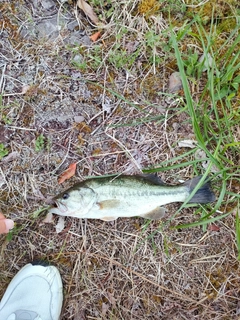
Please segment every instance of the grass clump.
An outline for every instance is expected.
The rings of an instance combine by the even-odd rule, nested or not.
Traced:
[[[159,1],[155,0],[141,0],[138,5],[137,12],[142,15],[145,15],[147,17],[153,14],[157,13],[160,8],[160,4]]]
[[[38,152],[42,151],[45,147],[46,138],[45,138],[43,134],[41,134],[36,138],[35,143],[35,151]]]
[[[0,143],[0,161],[4,156],[8,155],[8,150],[4,145],[3,143]]]
[[[173,44],[181,77],[182,79],[186,102],[186,109],[189,114],[196,139],[198,144],[198,148],[202,150],[208,159],[205,176],[212,172],[213,177],[222,181],[219,191],[219,197],[216,204],[207,215],[201,219],[208,217],[211,213],[220,212],[226,212],[228,213],[216,217],[215,221],[224,217],[229,213],[232,213],[239,204],[240,198],[238,189],[234,192],[230,191],[229,187],[233,184],[240,184],[240,180],[239,175],[240,171],[239,166],[240,161],[239,154],[239,149],[240,145],[238,132],[238,128],[240,120],[240,112],[236,110],[235,105],[240,103],[237,94],[239,86],[239,80],[238,71],[240,67],[239,52],[234,53],[236,46],[240,39],[236,28],[231,33],[232,42],[226,41],[220,49],[225,53],[219,58],[219,52],[215,55],[210,46],[206,46],[204,38],[211,39],[211,34],[207,35],[204,33],[202,25],[198,23],[199,37],[202,42],[203,51],[207,55],[209,49],[213,58],[212,66],[206,69],[207,77],[204,90],[200,93],[198,102],[194,101],[192,92],[190,92],[188,74],[189,69],[184,62],[179,47],[176,36],[172,33]],[[238,251],[240,252],[239,242],[238,245]],[[196,56],[193,62],[197,62]],[[204,77],[204,72],[201,76]],[[204,223],[204,220],[200,224]]]

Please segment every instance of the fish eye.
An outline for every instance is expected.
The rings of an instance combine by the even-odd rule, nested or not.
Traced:
[[[68,199],[70,195],[68,193],[64,193],[62,197],[64,200]]]

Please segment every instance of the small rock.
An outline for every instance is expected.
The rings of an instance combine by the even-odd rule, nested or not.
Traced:
[[[88,35],[83,35],[78,31],[74,31],[70,36],[64,39],[64,42],[67,44],[74,45],[78,45],[80,44],[88,46],[91,45],[91,41]]]
[[[76,116],[75,115],[74,120],[76,123],[80,123],[84,121],[86,119],[82,116]]]
[[[72,31],[76,30],[74,29],[80,26],[79,25],[77,21],[72,21],[68,23],[67,26],[68,30]]]
[[[10,141],[11,137],[14,133],[14,131],[7,128],[9,127],[1,125],[0,126],[0,143],[5,144],[6,144]]]
[[[50,0],[42,0],[41,3],[42,7],[47,10],[51,9],[55,4],[54,1]]]
[[[73,80],[77,80],[82,79],[82,73],[78,71],[75,72],[74,70],[72,73],[72,78]],[[76,89],[74,90],[78,90],[79,88],[78,84],[77,86],[76,84]],[[75,88],[75,86],[72,87]]]
[[[182,83],[181,79],[180,74],[179,72],[176,72],[172,73],[169,79],[169,93],[175,93],[182,89]]]
[[[78,55],[75,55],[72,61],[76,63],[77,64],[78,64],[82,63],[83,59],[83,56],[80,54],[76,54]]]
[[[58,37],[61,27],[56,23],[58,22],[54,20],[56,19],[52,19],[50,20],[46,20],[39,23],[36,27],[36,28],[38,32],[38,38],[49,38],[54,39]]]
[[[35,26],[33,23],[31,23],[23,25],[20,31],[20,36],[27,39],[32,39],[37,37]]]

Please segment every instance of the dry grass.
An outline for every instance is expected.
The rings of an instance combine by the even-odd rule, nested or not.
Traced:
[[[61,319],[85,320],[90,319],[237,319],[239,315],[239,266],[235,241],[235,220],[236,210],[223,221],[217,221],[218,231],[199,228],[173,230],[165,221],[147,223],[143,218],[121,219],[111,223],[93,220],[66,219],[66,228],[57,235],[53,224],[42,225],[43,217],[32,214],[44,206],[50,197],[88,176],[116,173],[136,174],[149,167],[159,167],[162,162],[181,155],[187,151],[177,146],[177,140],[195,138],[189,117],[186,112],[179,112],[183,107],[181,98],[166,98],[169,75],[176,70],[176,62],[172,51],[168,54],[158,45],[147,46],[145,35],[152,27],[156,33],[164,33],[168,26],[167,16],[159,11],[150,18],[136,15],[137,2],[113,1],[111,18],[104,16],[109,8],[99,0],[103,16],[109,22],[97,44],[70,49],[63,42],[70,35],[66,28],[62,29],[59,37],[52,42],[40,40],[23,40],[17,32],[32,14],[28,1],[22,1],[21,10],[14,1],[1,3],[2,22],[1,57],[2,72],[0,80],[2,96],[0,136],[9,153],[16,152],[15,157],[9,161],[0,160],[0,206],[5,215],[16,221],[17,228],[11,240],[1,236],[0,269],[1,281],[0,296],[2,296],[9,282],[19,269],[32,259],[46,258],[58,267],[63,278],[65,299]],[[109,58],[113,49],[116,57],[118,43],[132,52],[135,41],[142,51],[126,68],[116,67],[116,61]],[[169,170],[160,175],[167,183],[177,183],[180,178],[186,178],[203,170],[200,165],[195,167],[187,166],[177,170]],[[193,209],[185,208],[171,221],[171,226],[188,223],[196,220]],[[61,186],[57,185],[57,178],[73,161],[78,163],[76,177],[72,178]],[[85,17],[77,12],[81,29],[85,28],[90,35],[93,31]],[[74,16],[73,6],[67,3],[61,7],[56,1],[56,10],[60,13],[66,10]],[[72,62],[76,54],[81,55],[86,63],[86,67],[77,67]],[[176,210],[179,205],[168,205],[169,218]],[[44,146],[38,150],[36,146],[42,133]],[[85,118],[80,124],[74,120],[77,115]],[[195,160],[193,154],[183,161]],[[23,93],[25,84],[29,86],[27,92]],[[194,90],[197,97],[201,88]],[[230,186],[231,190],[238,186]]]

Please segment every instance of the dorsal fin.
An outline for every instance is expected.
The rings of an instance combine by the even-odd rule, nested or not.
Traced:
[[[147,180],[156,185],[165,185],[165,184],[157,174],[152,173],[150,174],[143,174],[140,176]]]

